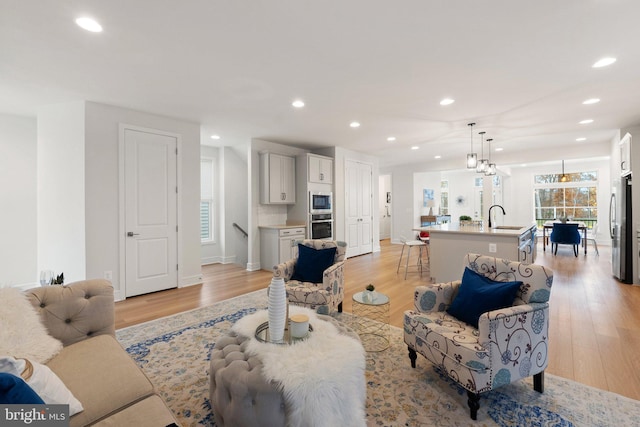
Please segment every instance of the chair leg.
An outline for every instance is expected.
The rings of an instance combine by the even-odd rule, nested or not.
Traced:
[[[409,264],[411,250],[411,246],[408,246],[408,254],[406,259],[405,268],[405,272],[404,279],[406,280]]]
[[[343,303],[341,302],[339,303],[337,308],[339,313],[341,313],[343,310]]]
[[[544,393],[544,371],[541,372],[533,376],[533,382],[534,390],[540,393]]]
[[[596,255],[600,255],[599,254],[597,243],[595,240],[595,238],[593,241],[596,254]]]
[[[417,354],[415,350],[408,346],[409,356],[411,363],[411,367],[415,369],[416,365]]]
[[[401,255],[398,262],[397,272],[398,274],[401,263],[403,255],[404,249],[406,245],[404,244],[403,244],[401,252]]]
[[[574,245],[574,254],[576,258],[578,256],[579,248],[578,250],[578,245]]]
[[[470,416],[472,420],[477,420],[477,412],[479,408],[480,407],[479,402],[480,395],[476,393],[470,392],[472,391],[467,391],[468,399],[468,405],[470,409]]]

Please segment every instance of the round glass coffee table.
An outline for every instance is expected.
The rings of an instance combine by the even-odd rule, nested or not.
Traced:
[[[362,344],[366,351],[371,352],[383,351],[389,347],[389,334],[390,330],[389,325],[390,301],[388,296],[376,291],[372,293],[365,291],[353,294],[352,312],[354,316],[353,321],[353,329],[359,334]]]

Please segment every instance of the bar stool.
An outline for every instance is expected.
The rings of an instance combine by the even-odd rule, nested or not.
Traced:
[[[416,265],[421,275],[422,275],[422,248],[426,247],[426,243],[422,241],[418,240],[407,240],[405,236],[400,236],[400,239],[403,245],[400,258],[398,263],[397,274],[401,265],[405,247],[408,247],[407,255],[404,268],[405,268],[405,274],[404,279],[406,280],[409,264],[411,249],[413,247],[418,247],[419,252],[418,256],[418,260]]]
[[[418,239],[421,241],[425,243],[425,250],[427,257],[427,262],[429,262],[430,258],[430,235],[428,231],[421,231],[418,235]]]

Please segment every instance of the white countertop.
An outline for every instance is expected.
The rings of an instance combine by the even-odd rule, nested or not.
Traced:
[[[267,229],[281,229],[302,228],[306,228],[306,224],[282,224],[280,225],[261,225],[257,226],[260,228]]]
[[[431,234],[446,233],[471,234],[476,235],[490,235],[513,236],[519,236],[536,225],[533,221],[532,224],[520,226],[497,226],[500,227],[509,227],[507,228],[489,228],[485,225],[474,225],[468,224],[461,225],[458,223],[450,223],[419,228],[420,231],[429,231]]]

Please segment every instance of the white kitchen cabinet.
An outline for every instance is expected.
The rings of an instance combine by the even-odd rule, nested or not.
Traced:
[[[626,133],[619,143],[620,153],[620,164],[621,176],[625,176],[631,174],[631,143],[632,139],[630,134]]]
[[[260,227],[260,246],[261,268],[270,270],[276,265],[287,261],[294,258],[297,254],[297,247],[294,242],[305,239],[306,227],[284,228],[274,227]]]
[[[308,182],[319,183],[332,184],[333,170],[333,159],[327,157],[309,154],[308,157]]]
[[[260,176],[261,180],[260,187],[260,203],[265,204],[295,204],[296,199],[295,194],[295,158],[279,154],[266,152],[260,154]]]

